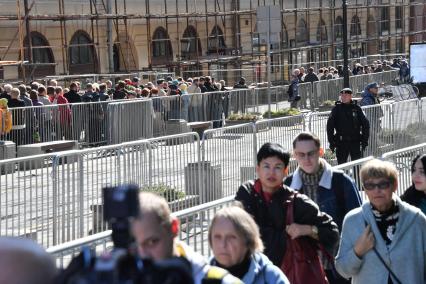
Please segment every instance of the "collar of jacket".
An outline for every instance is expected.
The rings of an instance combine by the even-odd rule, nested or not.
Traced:
[[[324,160],[324,159],[320,158],[320,162],[322,162],[324,166],[324,171],[319,182],[319,186],[320,186],[327,189],[331,189],[332,179],[332,173],[333,175],[332,167],[329,163]],[[293,174],[292,182],[291,183],[290,188],[294,189],[295,190],[299,190],[301,189],[303,185],[300,173],[300,167],[298,167]]]
[[[396,230],[391,244],[389,248],[389,251],[398,244],[399,241],[403,238],[404,234],[411,225],[415,220],[421,211],[417,208],[406,203],[403,203],[399,197],[395,194],[393,194],[393,197],[396,201],[397,205],[399,208],[399,214],[398,221],[396,225]],[[367,223],[371,225],[371,229],[375,236],[376,240],[376,247],[381,251],[387,251],[386,245],[383,238],[377,236],[381,236],[379,229],[373,215],[370,202],[365,202],[362,206],[362,214],[364,219]]]

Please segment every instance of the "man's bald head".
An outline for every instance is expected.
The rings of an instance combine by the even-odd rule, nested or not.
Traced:
[[[0,237],[0,284],[33,284],[52,283],[56,273],[55,263],[49,254],[40,246],[31,240],[27,239],[10,237]]]

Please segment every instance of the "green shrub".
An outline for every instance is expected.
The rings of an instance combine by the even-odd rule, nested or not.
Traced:
[[[295,108],[286,108],[284,109],[283,109],[275,111],[271,111],[271,118],[283,117],[288,116],[296,116],[301,114],[300,110]],[[266,111],[263,116],[269,118],[269,111]]]
[[[327,100],[323,102],[320,106],[327,107],[333,107],[335,105],[335,101],[329,100]]]
[[[238,113],[234,113],[230,115],[229,114],[228,120],[239,120],[254,121],[259,120],[263,118],[262,115],[261,115],[257,113],[242,113],[244,114]]]
[[[165,184],[157,184],[159,185],[146,186],[142,188],[141,187],[141,191],[154,193],[163,197],[168,201],[166,202],[171,202],[185,197],[185,193]]]

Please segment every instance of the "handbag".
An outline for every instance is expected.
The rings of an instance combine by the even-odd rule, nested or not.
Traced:
[[[307,237],[300,237],[293,240],[287,235],[286,246],[286,251],[281,265],[281,269],[292,284],[328,284],[328,281],[318,255],[317,251],[319,248],[317,242]],[[294,220],[293,216],[294,208],[294,199],[297,193],[294,193],[287,202],[286,217],[286,225],[292,224]]]

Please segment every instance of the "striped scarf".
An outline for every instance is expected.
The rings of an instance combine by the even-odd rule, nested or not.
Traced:
[[[316,173],[310,174],[309,174],[305,172],[300,168],[300,174],[302,181],[303,186],[302,187],[301,192],[306,195],[310,198],[316,203],[318,203],[318,194],[317,190],[319,185],[319,182],[321,178],[324,171],[324,166],[321,160],[319,164],[319,169]]]

